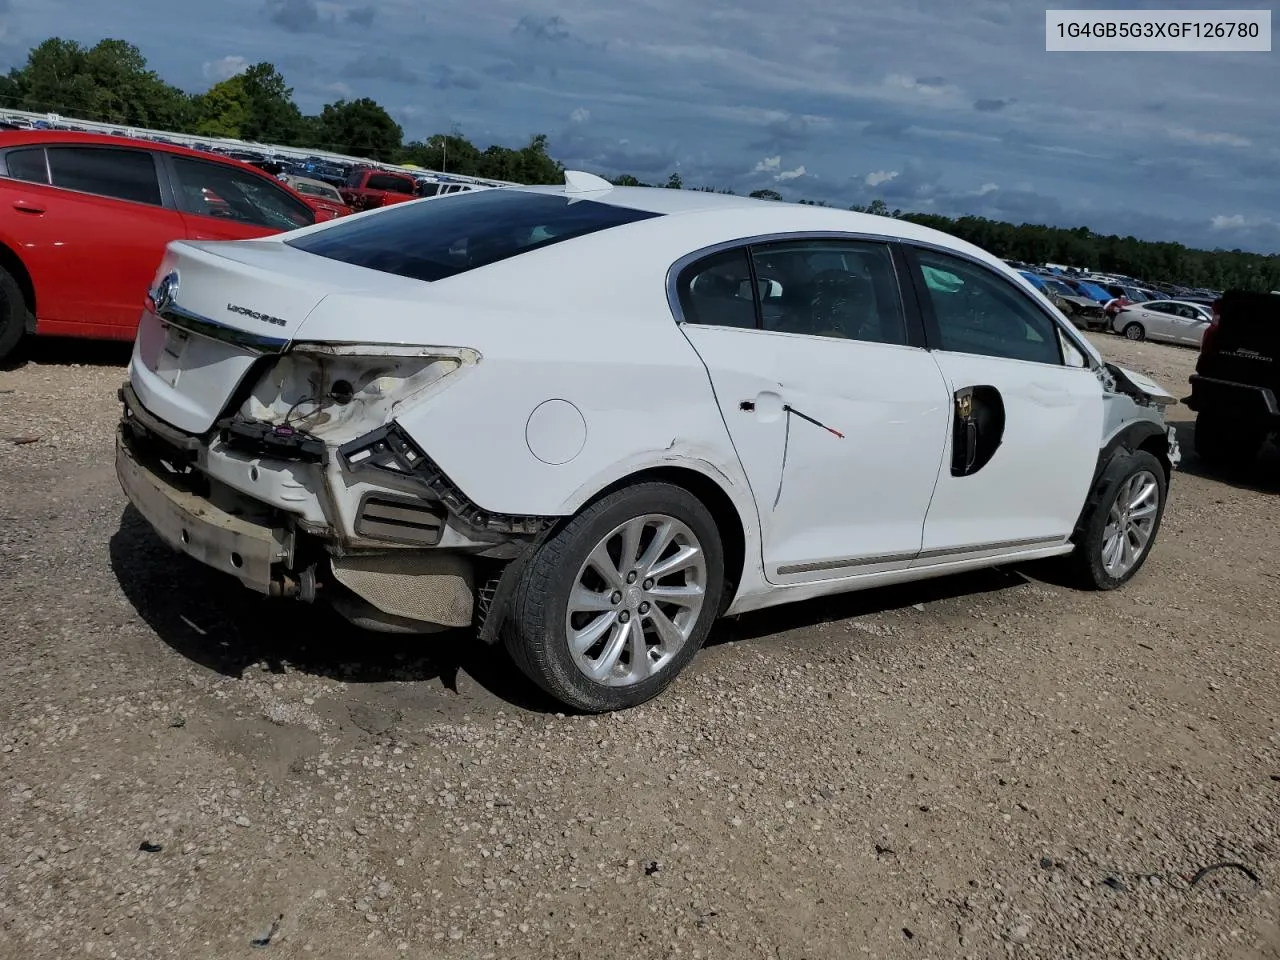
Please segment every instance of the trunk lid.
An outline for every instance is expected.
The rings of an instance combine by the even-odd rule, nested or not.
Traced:
[[[395,286],[386,276],[300,251],[274,239],[225,242],[172,242],[167,249],[141,319],[130,366],[130,382],[143,405],[154,415],[187,433],[204,434],[227,409],[252,371],[255,380],[293,341],[309,315],[331,292],[376,294],[372,285]]]
[[[1218,302],[1216,308],[1218,319],[1216,330],[1206,340],[1197,364],[1197,373],[1205,377],[1270,388],[1280,394],[1280,295],[1228,290]]]

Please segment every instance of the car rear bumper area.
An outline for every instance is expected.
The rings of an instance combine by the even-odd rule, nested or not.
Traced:
[[[1275,393],[1266,387],[1207,377],[1196,374],[1189,377],[1193,393],[1183,401],[1191,409],[1197,412],[1221,413],[1247,419],[1266,426],[1270,429],[1280,429],[1280,408]]]
[[[127,426],[116,431],[116,472],[122,488],[134,507],[169,546],[239,580],[247,587],[263,594],[273,594],[272,568],[276,564],[289,562],[292,551],[292,533],[281,527],[272,527],[224,511],[197,494],[185,490],[159,472],[163,467],[153,469],[131,445]]]

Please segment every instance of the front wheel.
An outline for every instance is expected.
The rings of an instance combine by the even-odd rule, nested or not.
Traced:
[[[546,541],[522,573],[504,630],[506,647],[520,670],[549,694],[569,706],[587,712],[603,712],[634,707],[658,695],[691,660],[704,641],[719,610],[724,580],[723,548],[716,522],[704,504],[687,490],[667,483],[649,482],[622,489],[589,506]]]
[[[1142,324],[1137,322],[1132,322],[1123,327],[1123,335],[1128,339],[1132,341],[1143,341],[1146,337],[1146,333]]]
[[[1153,545],[1161,523],[1167,495],[1167,480],[1163,465],[1153,454],[1139,450],[1112,461],[1089,504],[1076,539],[1076,548],[1070,559],[1078,578],[1085,587],[1101,590],[1112,590],[1128,582],[1144,564]]]
[[[0,361],[4,360],[18,345],[26,331],[30,321],[30,314],[20,286],[9,272],[0,267]]]

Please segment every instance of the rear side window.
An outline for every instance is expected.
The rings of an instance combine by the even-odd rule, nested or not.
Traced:
[[[284,231],[315,223],[315,216],[310,207],[296,199],[269,179],[229,165],[173,156],[172,161],[179,204],[185,212]]]
[[[47,184],[49,182],[45,158],[45,152],[42,146],[33,148],[15,149],[6,154],[5,160],[7,175],[12,178],[30,182]]]
[[[550,245],[613,227],[655,217],[653,213],[593,201],[513,189],[493,189],[440,197],[434,203],[400,203],[370,216],[333,222],[333,226],[287,241],[291,246],[313,254],[396,275],[427,281],[443,279]]]
[[[115,148],[54,146],[47,149],[50,174],[54,186],[127,201],[155,205],[161,205],[161,197],[155,163],[151,153],[147,151]]]
[[[396,192],[410,194],[414,193],[414,185],[412,181],[390,175],[374,174],[369,177],[366,189]]]

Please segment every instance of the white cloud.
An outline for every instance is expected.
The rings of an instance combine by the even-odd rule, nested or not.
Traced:
[[[754,172],[773,172],[779,170],[781,165],[781,156],[767,157],[759,161],[754,168]]]
[[[245,71],[249,65],[245,57],[237,55],[228,55],[216,60],[206,62],[201,66],[204,77],[214,83],[227,80]]]
[[[979,196],[986,195],[998,190],[999,188],[997,184],[990,182],[982,184],[978,191]]]
[[[1213,229],[1217,230],[1236,229],[1245,227],[1250,224],[1243,215],[1239,214],[1229,216],[1225,215],[1217,215],[1211,218],[1210,222]]]
[[[875,171],[866,175],[865,180],[865,184],[869,187],[875,187],[892,180],[899,176],[899,171]]]
[[[776,180],[785,182],[799,178],[804,176],[806,172],[805,166],[802,164],[794,169],[779,172],[775,177]]]
[[[1217,132],[1206,132],[1185,128],[1172,128],[1168,132],[1172,139],[1209,146],[1228,146],[1245,148],[1252,146],[1252,140],[1233,134]]]
[[[570,117],[571,122],[578,124],[587,123],[590,119],[590,111],[584,107],[578,107],[571,112]]]

